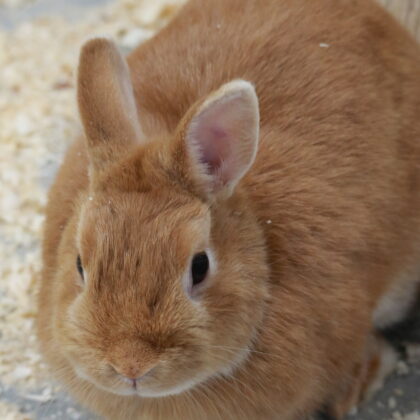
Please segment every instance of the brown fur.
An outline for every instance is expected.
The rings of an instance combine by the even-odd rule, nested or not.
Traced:
[[[79,71],[79,105],[88,141],[79,140],[71,147],[50,193],[44,244],[44,269],[39,299],[38,331],[43,352],[56,374],[80,401],[110,419],[267,419],[298,420],[347,393],[364,359],[372,331],[372,313],[385,292],[417,263],[420,237],[420,49],[407,33],[375,3],[365,0],[298,0],[291,2],[275,0],[191,0],[168,26],[127,58],[141,125],[137,129],[132,117],[120,111],[126,104],[120,93],[126,69],[119,64],[121,78],[109,71],[109,61],[95,67],[95,54],[109,47],[106,41],[94,40],[85,48]],[[245,79],[255,84],[261,110],[260,143],[255,163],[230,196],[206,196],[185,146],[185,128],[201,103],[213,91],[233,79]],[[215,250],[218,270],[196,305],[183,292],[180,279],[190,256],[208,246]],[[128,374],[146,374],[145,382],[164,391],[194,377],[201,383],[180,394],[157,398],[117,395],[98,387],[124,392],[126,385],[117,379],[115,370]],[[75,266],[79,252],[89,279],[83,287]],[[90,380],[82,380],[74,367],[81,367]],[[242,359],[235,359],[241,350],[248,348]]]

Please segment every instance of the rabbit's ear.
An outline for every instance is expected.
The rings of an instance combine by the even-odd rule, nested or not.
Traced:
[[[189,165],[188,177],[205,190],[205,195],[213,195],[223,190],[230,194],[238,182],[253,164],[257,150],[259,135],[259,112],[258,99],[254,88],[251,83],[241,80],[235,80],[224,85],[218,90],[213,93],[203,102],[191,110],[184,119],[182,126],[183,140],[188,157],[186,165]]]
[[[129,145],[141,141],[142,133],[137,112],[129,71],[126,61],[114,43],[106,38],[95,38],[85,43],[81,51],[78,72],[78,105],[87,140],[88,152],[94,169],[100,169],[110,161],[116,158],[125,151]]]

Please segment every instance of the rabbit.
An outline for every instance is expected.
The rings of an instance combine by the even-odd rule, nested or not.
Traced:
[[[376,389],[396,363],[397,355],[379,332],[403,320],[414,304],[419,280],[420,204],[420,48],[407,32],[377,4],[369,0],[298,0],[291,2],[272,0],[190,0],[158,34],[124,57],[112,40],[98,37],[87,41],[81,49],[76,92],[84,134],[71,145],[49,194],[43,246],[43,269],[38,301],[37,331],[42,352],[55,376],[79,402],[106,419],[195,420],[299,420],[323,413],[330,418],[342,418]]]

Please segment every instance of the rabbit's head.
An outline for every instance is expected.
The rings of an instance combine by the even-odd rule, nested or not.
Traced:
[[[227,375],[246,359],[262,321],[267,293],[267,270],[264,240],[258,224],[238,183],[252,165],[257,150],[259,122],[258,101],[252,84],[239,80],[230,82],[192,106],[172,134],[145,139],[140,124],[127,64],[113,43],[104,39],[93,39],[84,46],[81,53],[78,80],[78,102],[85,133],[89,165],[89,191],[80,198],[74,236],[74,250],[63,270],[63,289],[64,312],[57,316],[57,338],[64,346],[64,352],[77,375],[103,389],[117,394],[156,397],[180,393],[216,375]]]

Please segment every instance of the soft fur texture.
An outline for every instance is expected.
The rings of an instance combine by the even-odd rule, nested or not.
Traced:
[[[191,0],[167,27],[128,56],[128,65],[110,40],[90,40],[82,50],[79,69],[78,102],[86,136],[70,148],[49,196],[44,246],[44,268],[39,296],[38,334],[45,357],[59,378],[82,403],[109,419],[195,419],[299,420],[326,406],[326,412],[340,417],[361,399],[383,364],[381,355],[390,353],[375,334],[374,313],[381,301],[380,325],[400,321],[385,309],[396,310],[386,293],[416,287],[420,234],[420,48],[382,8],[367,0]],[[211,256],[209,276],[199,287],[192,290],[189,271],[193,254],[207,250]],[[397,293],[399,319],[410,310],[412,299]],[[82,282],[75,263],[79,254],[85,274]]]

